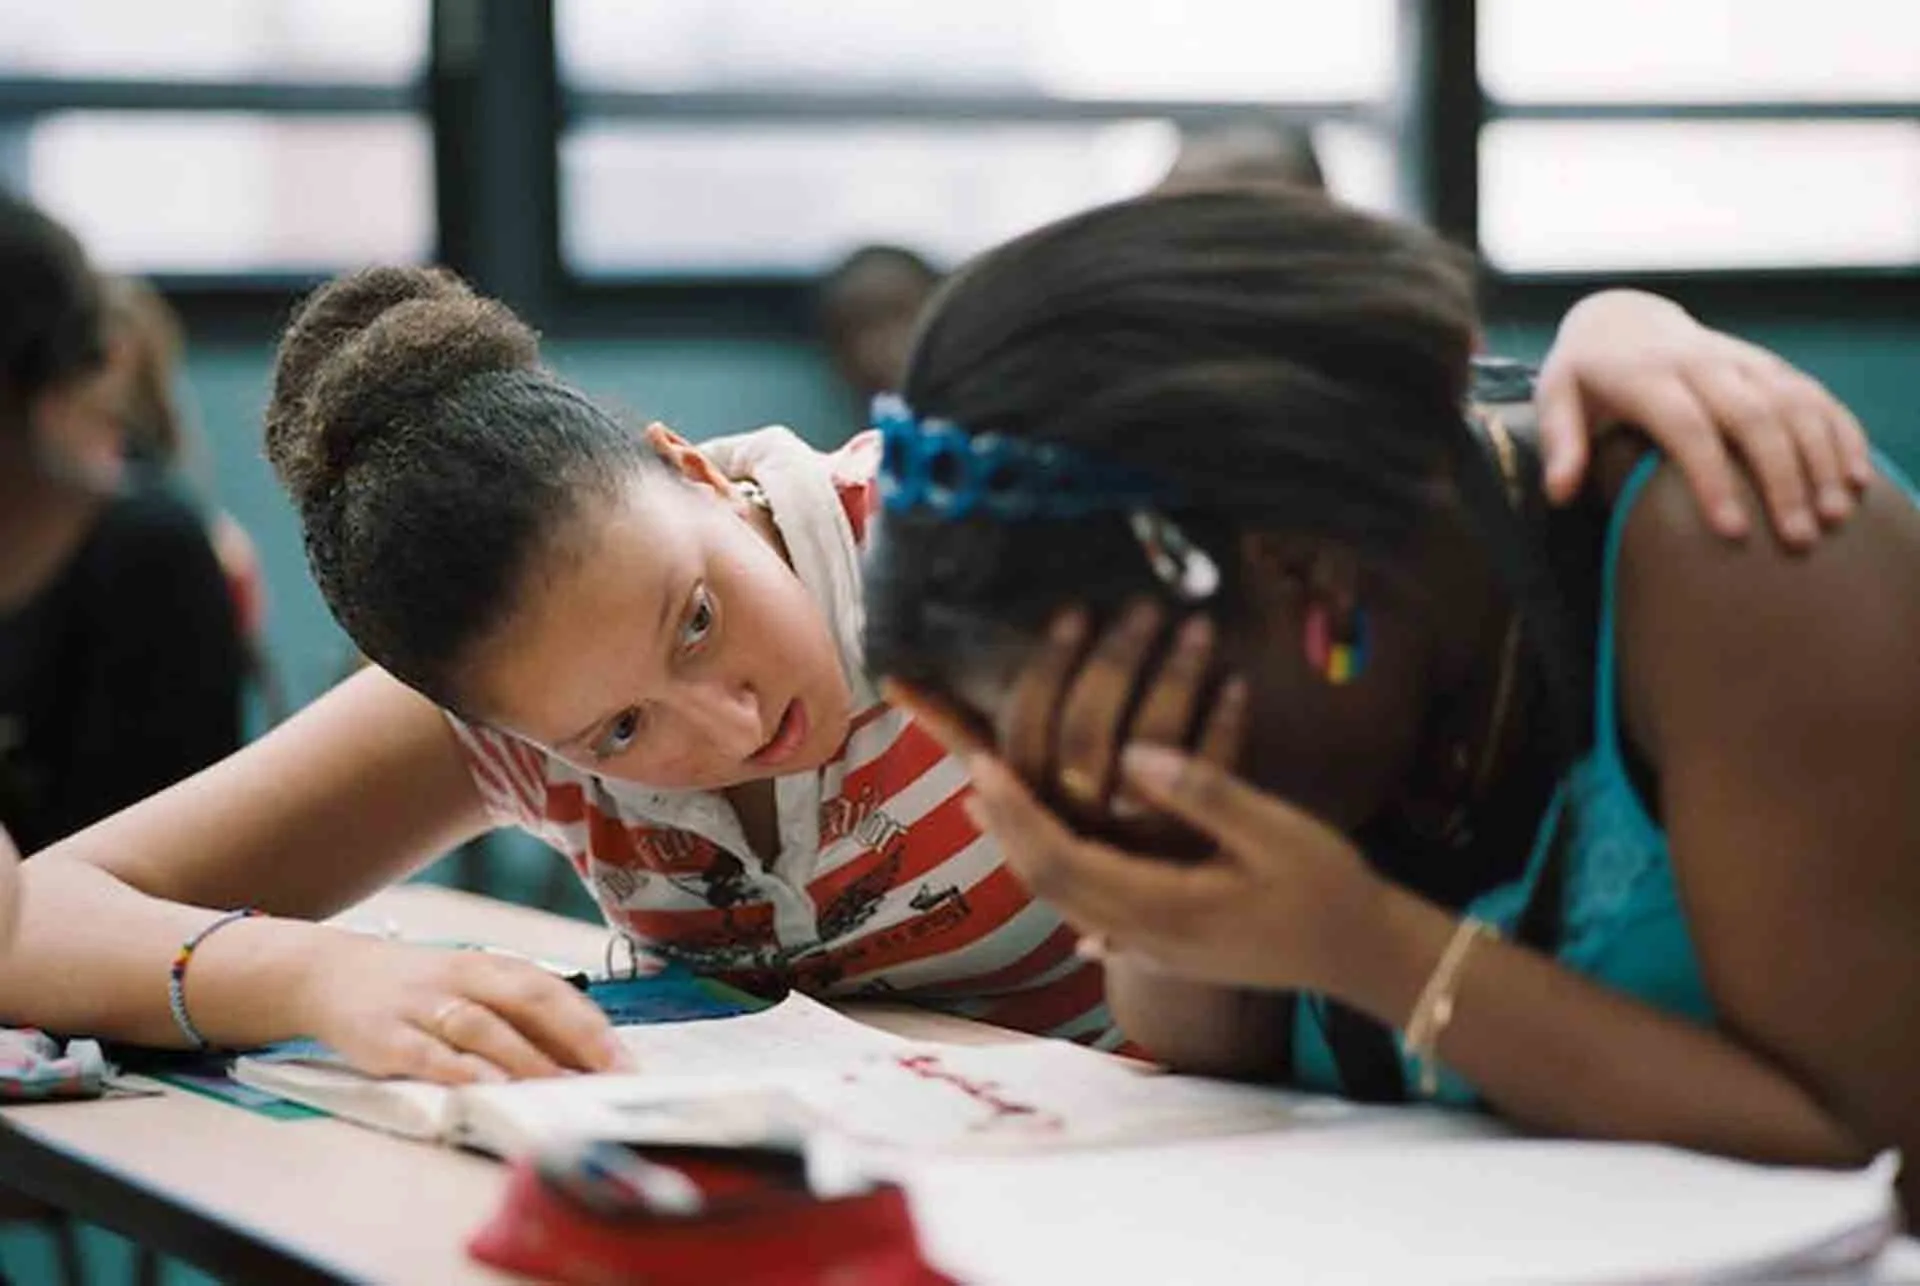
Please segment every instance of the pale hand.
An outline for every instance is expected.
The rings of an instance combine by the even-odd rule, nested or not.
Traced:
[[[532,963],[482,952],[411,945],[342,933],[315,951],[301,998],[302,1029],[344,1056],[355,1068],[374,1075],[411,1077],[452,1084],[560,1075],[568,1071],[625,1071],[627,1057],[604,1014],[576,988]]]

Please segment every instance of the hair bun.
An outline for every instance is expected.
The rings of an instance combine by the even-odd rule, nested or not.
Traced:
[[[279,347],[265,431],[267,456],[297,505],[304,509],[336,492],[357,455],[395,431],[425,419],[410,412],[437,399],[465,379],[485,373],[536,369],[538,362],[537,336],[504,305],[479,297],[453,274],[440,268],[390,267],[361,271],[323,285],[298,308]]]

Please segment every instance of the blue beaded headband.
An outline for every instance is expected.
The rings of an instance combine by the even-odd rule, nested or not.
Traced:
[[[978,514],[998,520],[1067,519],[1171,503],[1176,497],[1170,489],[1133,469],[1098,460],[1067,446],[985,433],[974,434],[943,418],[920,420],[902,398],[882,393],[872,403],[872,424],[883,436],[881,494],[889,512],[919,511],[952,521]]]
[[[872,422],[884,441],[879,490],[889,513],[915,512],[950,522],[978,515],[1001,521],[1074,519],[1102,513],[1124,513],[1156,577],[1180,599],[1194,603],[1211,597],[1220,586],[1219,568],[1161,510],[1178,502],[1178,492],[1132,468],[1097,459],[1067,446],[985,433],[973,434],[947,419],[918,419],[902,397],[881,393],[872,403]]]

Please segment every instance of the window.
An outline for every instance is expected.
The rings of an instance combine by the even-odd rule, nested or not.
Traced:
[[[1480,143],[1482,245],[1491,263],[1508,272],[1656,269],[1904,267],[1920,265],[1920,6],[1871,0],[1680,0],[1480,0],[1480,77],[1492,103]]]
[[[801,0],[776,6],[749,0],[557,0],[556,38],[571,111],[560,154],[563,259],[576,273],[596,277],[811,274],[864,242],[902,242],[949,262],[1052,218],[1151,186],[1173,160],[1180,121],[1278,106],[1314,124],[1315,142],[1333,186],[1346,197],[1378,208],[1392,205],[1394,165],[1385,107],[1392,86],[1394,15],[1392,0],[1354,0],[1335,7],[1308,0],[1144,2],[1118,7],[1092,0],[939,0],[916,6],[884,0]]]
[[[910,122],[869,122],[845,124],[697,122],[658,125],[629,121],[592,123],[569,133],[561,151],[566,261],[588,275],[615,275],[634,270],[691,274],[726,272],[776,275],[818,269],[866,242],[902,242],[946,264],[1071,211],[1145,191],[1165,173],[1176,151],[1177,130],[1162,118],[1074,122],[985,122],[962,125]],[[1317,149],[1336,186],[1385,204],[1393,177],[1387,148],[1373,133],[1328,125],[1315,131]]]
[[[434,247],[431,132],[417,105],[428,45],[426,0],[168,0],[0,0],[0,181],[21,188],[76,229],[100,263],[113,270],[215,277],[319,273],[367,261],[422,261]]]
[[[433,247],[430,144],[424,120],[398,115],[277,116],[264,113],[137,111],[75,111],[44,114],[28,134],[27,186],[37,200],[66,219],[99,264],[116,270],[201,275],[262,271],[319,273],[348,264],[425,260]]]
[[[1509,121],[1492,124],[1482,135],[1482,240],[1493,263],[1508,271],[1724,268],[1860,267],[1920,263],[1920,122],[1608,121]]]
[[[1557,0],[1479,0],[1482,86],[1496,99],[1510,103],[1547,102],[1611,103],[1902,102],[1920,96],[1920,7],[1895,0]]]
[[[426,49],[426,5],[385,0],[131,0],[0,0],[0,29],[8,34],[0,46],[0,75],[67,79],[246,80],[403,85],[421,73]]]
[[[1461,170],[1405,155],[1406,138],[1446,137],[1449,157],[1476,148],[1479,247],[1495,270],[1518,275],[1777,269],[1920,270],[1920,3],[1880,0],[1477,0],[1480,107],[1455,84],[1401,85],[1402,48],[1464,68],[1468,34],[1404,0],[924,0],[525,0],[525,6],[447,5],[484,61],[493,111],[454,106],[439,156],[453,192],[436,194],[435,131],[425,112],[431,0],[0,0],[0,183],[24,189],[77,228],[107,267],[211,282],[312,276],[369,261],[420,261],[446,249],[462,268],[557,305],[574,282],[802,280],[865,242],[902,242],[948,264],[1053,217],[1148,188],[1168,169],[1183,127],[1261,113],[1309,128],[1335,194],[1367,208],[1433,216],[1464,236],[1477,210]],[[557,70],[561,126],[553,137],[544,107]],[[523,194],[537,218],[502,217],[498,206]],[[512,182],[499,185],[503,154],[516,158]]]

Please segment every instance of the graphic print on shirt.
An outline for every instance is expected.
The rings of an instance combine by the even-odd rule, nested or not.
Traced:
[[[703,936],[656,943],[656,949],[693,969],[734,979],[778,973],[785,953],[771,933],[771,920],[767,915],[742,916],[745,908],[763,908],[767,905],[754,886],[743,859],[717,845],[682,832],[662,832],[662,838],[691,839],[705,849],[707,863],[695,872],[667,875],[667,883],[719,912],[718,922]]]
[[[829,942],[844,938],[872,918],[886,894],[893,888],[905,857],[909,831],[880,808],[873,807],[853,831],[853,836],[868,852],[880,858],[867,871],[847,884],[820,912],[817,921],[819,938]],[[874,787],[868,786],[864,794],[872,795]]]

